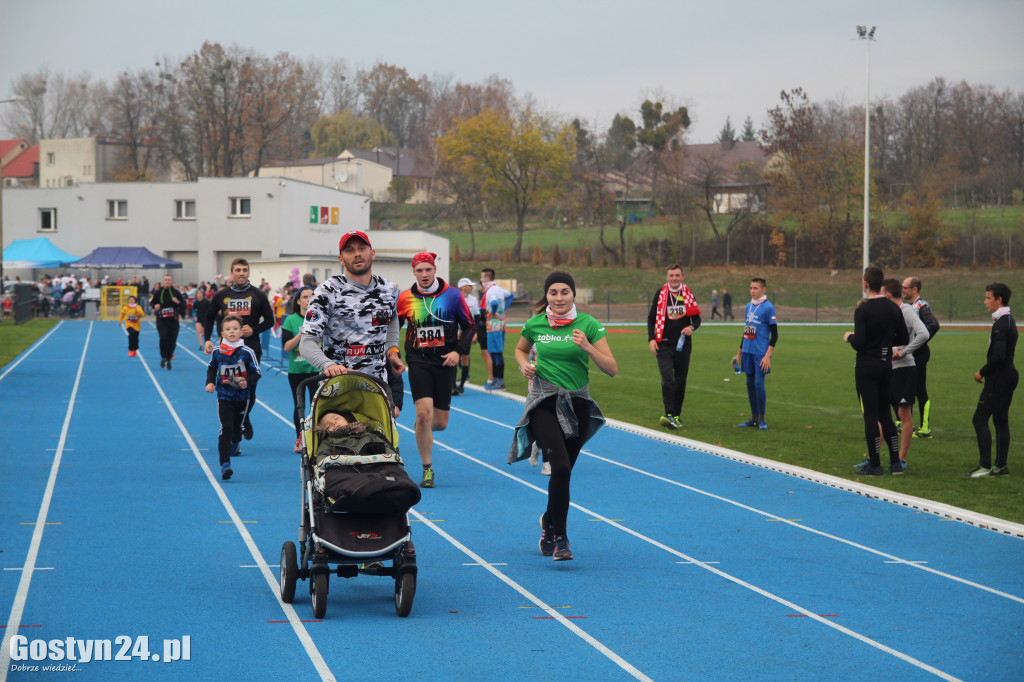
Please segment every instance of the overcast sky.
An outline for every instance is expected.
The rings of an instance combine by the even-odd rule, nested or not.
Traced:
[[[52,72],[85,73],[109,82],[120,70],[150,68],[159,56],[183,57],[209,41],[248,47],[268,56],[284,50],[298,57],[344,58],[352,67],[368,67],[381,60],[406,68],[411,75],[449,75],[464,82],[480,82],[492,73],[512,81],[518,94],[530,93],[545,107],[568,117],[579,116],[606,130],[616,112],[638,119],[638,104],[651,93],[661,93],[667,103],[688,105],[693,123],[690,142],[713,142],[729,115],[738,131],[747,115],[760,127],[781,91],[802,86],[814,102],[838,98],[850,104],[864,101],[866,44],[855,39],[857,24],[879,27],[871,51],[871,95],[896,97],[937,77],[1024,91],[1024,0],[726,0],[697,2],[689,0],[517,0],[384,0],[273,0],[0,0],[0,100],[9,97],[12,80],[47,65]]]

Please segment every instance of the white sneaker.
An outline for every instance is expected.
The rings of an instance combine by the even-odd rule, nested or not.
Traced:
[[[538,448],[535,446],[531,446],[529,458],[529,462],[531,466],[536,467],[539,461],[539,457]]]
[[[542,475],[549,476],[551,475],[551,466],[549,462],[545,461],[542,466],[541,471]]]

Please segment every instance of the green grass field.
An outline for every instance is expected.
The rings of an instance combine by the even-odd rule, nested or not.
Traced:
[[[15,325],[12,319],[4,319],[0,326],[0,368],[5,366],[26,349],[40,337],[56,325],[59,320],[53,319],[35,318],[21,325]]]
[[[857,479],[853,466],[866,457],[863,423],[854,387],[854,351],[841,340],[845,327],[780,327],[780,339],[767,385],[769,431],[753,431],[734,427],[749,414],[744,375],[734,376],[730,363],[740,340],[739,326],[706,324],[696,334],[682,418],[686,428],[678,434],[685,437],[852,480]],[[933,439],[913,440],[908,456],[908,472],[901,477],[866,478],[862,482],[1024,524],[1024,462],[1020,457],[1024,433],[1024,418],[1018,402],[1011,411],[1011,476],[970,480],[960,476],[978,465],[978,452],[971,420],[980,390],[972,375],[984,362],[988,331],[943,329],[933,340],[929,376]],[[660,382],[654,358],[647,348],[646,329],[622,327],[608,336],[619,367],[619,375],[611,379],[592,368],[592,393],[608,417],[669,432],[656,423],[661,413]],[[520,374],[510,370],[505,378],[511,392],[525,395],[526,385]],[[471,361],[479,368],[479,353]]]

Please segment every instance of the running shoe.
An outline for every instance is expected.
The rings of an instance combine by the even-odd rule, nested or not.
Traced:
[[[492,380],[487,380],[489,381],[484,382],[483,387],[486,390],[495,390],[496,386],[496,382]]]
[[[421,488],[434,488],[434,473],[431,467],[423,470],[423,478],[420,484],[419,484]]]
[[[865,476],[884,476],[884,471],[881,466],[873,467],[869,463],[857,472],[858,475]]]
[[[452,395],[455,396],[463,395],[464,393],[464,389],[457,385],[455,385],[452,390]]]
[[[752,418],[746,422],[735,425],[740,428],[750,427],[751,428],[759,428],[759,424],[758,420]]]
[[[165,368],[167,365],[167,361],[165,358],[161,358],[160,368]]]
[[[544,521],[544,514],[542,514],[539,520],[540,526],[542,530],[542,534],[539,543],[539,550],[543,556],[553,556],[555,549],[555,535],[553,525]]]
[[[992,475],[992,470],[988,468],[983,467],[979,467],[963,475],[963,477],[968,478],[972,478],[987,477]]]
[[[251,440],[254,434],[253,427],[250,420],[248,416],[245,417],[243,428],[243,437],[247,440]],[[168,370],[170,367],[168,362],[168,364]]]
[[[898,460],[890,463],[890,473],[893,475],[903,475],[905,468],[901,461]]]
[[[232,443],[230,457],[237,457],[242,454],[240,448],[240,442]]]
[[[853,465],[853,468],[858,469],[862,468],[871,464],[869,459],[866,459],[861,462],[857,464]]]
[[[506,386],[504,380],[502,379],[498,379],[500,380],[495,380],[495,384],[494,389],[497,390],[506,390]]]
[[[682,427],[682,424],[678,420],[678,418],[670,414],[666,414],[661,416],[659,420],[659,424],[660,424],[674,430]]]
[[[534,468],[538,465],[539,461],[539,450],[537,446],[534,445],[530,447],[529,462]]]
[[[301,436],[296,439],[293,450],[293,453],[299,454],[303,452],[302,444],[302,440]]]
[[[541,467],[541,474],[547,476],[551,476],[551,467],[550,462],[544,461]]]
[[[554,539],[553,561],[560,561],[573,560],[573,556],[570,547],[568,539],[566,535],[558,535]]]
[[[764,421],[758,421],[758,426],[759,430],[768,430],[768,426],[766,422]]]
[[[1005,467],[998,467],[992,468],[989,475],[992,476],[1006,476],[1010,474],[1008,467],[1004,466]]]
[[[169,359],[167,360],[166,361],[166,368],[167,370],[171,370],[172,368],[171,360]]]
[[[926,439],[932,437],[932,432],[930,429],[926,430],[920,429],[916,429],[913,434],[914,438]]]
[[[222,480],[229,480],[233,473],[230,463],[226,462],[221,464],[221,474]]]

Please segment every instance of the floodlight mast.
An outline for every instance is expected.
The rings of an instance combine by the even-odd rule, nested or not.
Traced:
[[[870,249],[869,245],[870,227],[870,97],[870,44],[874,39],[876,27],[872,26],[869,31],[866,26],[860,25],[856,27],[858,38],[865,41],[867,49],[866,70],[865,125],[864,174],[863,262],[864,271],[870,266]]]

